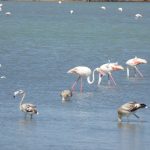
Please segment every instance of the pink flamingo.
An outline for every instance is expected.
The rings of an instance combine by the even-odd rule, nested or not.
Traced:
[[[85,77],[87,78],[87,82],[90,84],[92,84],[93,83],[95,79],[94,78],[94,74],[96,70],[96,68],[93,72],[93,76],[92,74],[93,78],[92,81],[90,80],[92,72],[91,69],[85,66],[78,66],[76,67],[75,67],[69,70],[67,73],[69,73],[73,74],[78,75],[78,78],[77,79],[72,86],[72,91],[74,91],[74,89],[78,81],[81,80],[80,87],[80,91],[82,92],[83,91],[83,87],[82,78]]]
[[[135,76],[137,76],[137,74],[139,74],[141,78],[142,76],[143,78],[143,75],[139,70],[137,67],[137,65],[144,64],[146,64],[148,62],[144,59],[142,59],[135,56],[135,58],[130,59],[126,62],[127,68],[127,77],[130,77],[129,69],[132,68],[133,68],[135,72]]]
[[[107,63],[102,65],[98,68],[95,68],[97,69],[95,70],[99,72],[99,76],[98,85],[101,83],[102,79],[105,75],[108,75],[108,82],[109,84],[110,79],[115,86],[116,84],[116,83],[112,75],[112,72],[115,71],[124,70],[124,68],[116,62],[117,63]]]

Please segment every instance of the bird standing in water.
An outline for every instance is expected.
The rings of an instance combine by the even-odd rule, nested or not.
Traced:
[[[34,114],[38,114],[36,106],[30,103],[23,103],[23,101],[25,97],[26,93],[22,90],[17,90],[19,91],[15,91],[14,94],[14,99],[16,96],[20,96],[21,97],[20,106],[19,104],[20,111],[24,112],[25,114],[25,119],[28,113],[29,114],[31,119],[32,119],[32,115]]]
[[[133,102],[129,102],[124,104],[118,108],[117,113],[118,111],[118,121],[121,122],[122,121],[122,117],[125,116],[128,118],[129,116],[133,114],[136,118],[141,118],[139,116],[135,114],[136,111],[142,108],[147,108],[147,105],[143,103],[139,103],[134,101]]]
[[[62,101],[69,101],[72,96],[72,91],[70,90],[63,90],[60,94],[60,95],[62,99]]]
[[[147,62],[147,60],[140,58],[139,58],[135,56],[135,58],[130,59],[126,62],[127,68],[127,76],[129,79],[130,75],[130,70],[128,69],[133,68],[134,69],[135,75],[136,77],[138,73],[140,77],[143,77],[143,74],[139,71],[140,70],[136,67],[141,64],[146,64]]]

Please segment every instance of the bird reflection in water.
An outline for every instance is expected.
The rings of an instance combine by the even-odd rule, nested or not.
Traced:
[[[120,148],[122,150],[137,150],[146,149],[143,147],[146,147],[142,144],[144,139],[143,137],[143,134],[141,133],[145,132],[143,130],[142,123],[140,122],[132,124],[134,123],[132,123],[126,122],[128,123],[123,123],[119,122],[118,124],[118,128],[121,130],[119,130]]]

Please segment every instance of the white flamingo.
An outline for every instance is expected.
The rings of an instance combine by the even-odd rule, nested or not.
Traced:
[[[124,70],[124,68],[116,62],[117,63],[107,63],[102,65],[98,68],[96,68],[96,72],[97,70],[99,72],[99,76],[98,85],[101,83],[102,79],[105,75],[108,75],[108,84],[110,81],[110,79],[115,86],[116,84],[116,83],[112,75],[112,72],[115,71]]]
[[[140,14],[135,14],[135,19],[136,19],[144,17]]]
[[[20,106],[19,104],[20,111],[24,112],[25,114],[25,119],[27,115],[28,114],[29,114],[31,119],[32,119],[32,115],[34,114],[38,114],[36,106],[32,104],[28,103],[23,103],[23,101],[25,97],[26,93],[22,90],[17,90],[19,91],[15,91],[14,94],[14,99],[16,96],[20,96],[21,97]]]
[[[61,2],[63,1],[58,1],[59,4],[63,3]]]
[[[142,76],[143,78],[143,74],[139,71],[140,70],[136,67],[141,64],[146,64],[147,62],[147,60],[140,58],[139,58],[135,56],[135,58],[130,59],[126,62],[127,68],[127,77],[130,77],[130,74],[129,69],[132,68],[133,68],[135,72],[135,76],[137,76],[137,74],[139,74],[141,78]]]
[[[6,12],[5,14],[6,16],[10,16],[11,14],[11,12]]]
[[[104,6],[99,7],[103,10],[106,10],[106,7]]]
[[[96,70],[96,68],[93,72],[93,78],[91,82],[90,77],[92,73],[91,69],[85,66],[78,66],[76,67],[75,67],[69,70],[67,73],[69,73],[73,74],[78,75],[78,78],[77,79],[72,86],[72,91],[74,91],[74,89],[78,81],[81,80],[80,89],[81,93],[83,91],[82,78],[85,77],[87,78],[87,82],[90,84],[92,84],[94,81],[94,74]]]
[[[122,117],[126,116],[127,118],[131,115],[133,114],[136,118],[141,118],[139,116],[134,113],[141,108],[147,108],[147,105],[142,103],[135,102],[133,101],[134,102],[129,102],[124,104],[118,108],[117,113],[118,111],[118,121],[121,122],[122,121]]]
[[[118,8],[118,11],[122,12],[123,10],[123,8]]]

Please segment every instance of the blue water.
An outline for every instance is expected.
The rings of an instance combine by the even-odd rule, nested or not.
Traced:
[[[106,78],[102,81],[102,85],[97,88],[97,81],[92,85],[88,85],[84,79],[84,93],[79,93],[79,85],[76,89],[70,102],[62,103],[59,95],[62,90],[70,88],[76,77],[66,73],[71,68],[82,65],[90,67],[92,70],[107,62],[109,58],[113,62],[117,61],[125,67],[125,62],[132,57],[136,56],[150,60],[150,3],[83,3],[79,2],[58,4],[57,2],[3,2],[3,10],[0,14],[0,62],[2,66],[0,69],[0,76],[5,75],[7,79],[0,79],[0,149],[5,150],[30,150],[34,149],[39,150],[131,150],[148,150],[150,146],[150,132],[149,109],[145,109],[136,113],[142,118],[138,120],[131,115],[129,123],[124,117],[123,123],[118,124],[116,111],[119,106],[126,102],[133,100],[150,105],[149,97],[150,73],[149,63],[145,65],[141,65],[140,69],[145,78],[136,78],[126,79],[126,71],[115,72],[113,75],[117,83],[116,87],[108,85]],[[39,112],[39,116],[34,116],[32,120],[28,118],[24,120],[24,115],[19,109],[19,98],[13,99],[13,92],[21,88],[27,92],[25,101],[36,104]],[[136,13],[141,13],[144,17],[137,20],[133,19]],[[124,11],[121,13],[117,11],[117,7],[123,7]],[[108,8],[104,11],[99,8],[103,5]],[[4,14],[8,11],[12,12],[11,17]],[[70,9],[74,9],[74,13],[70,14]]]

